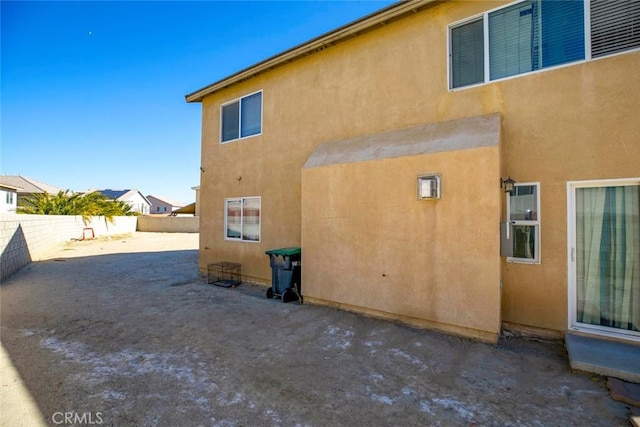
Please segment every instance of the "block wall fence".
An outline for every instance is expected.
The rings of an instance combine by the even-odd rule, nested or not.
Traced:
[[[0,217],[0,248],[1,252],[0,263],[0,280],[3,280],[25,265],[33,261],[44,259],[48,253],[57,245],[73,239],[81,239],[85,228],[91,228],[96,237],[131,233],[136,231],[137,223],[137,217],[133,216],[123,217],[115,217],[113,223],[106,222],[104,217],[92,217],[86,224],[80,216],[30,215],[10,214],[2,213]],[[92,234],[89,229],[84,232],[87,238]]]
[[[138,216],[137,231],[146,232],[150,232],[199,233],[199,217],[195,216],[187,217],[182,217],[178,216],[174,217],[166,216],[161,217],[149,216]]]

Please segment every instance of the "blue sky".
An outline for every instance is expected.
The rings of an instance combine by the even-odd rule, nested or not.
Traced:
[[[12,175],[20,174],[61,188],[82,191],[89,188],[138,189],[145,195],[165,196],[187,203],[195,201],[193,186],[199,185],[201,104],[186,104],[185,95],[280,52],[389,5],[392,1],[215,1],[181,2],[157,1],[10,2],[2,0],[0,4],[1,52],[0,75],[1,117],[0,173]]]

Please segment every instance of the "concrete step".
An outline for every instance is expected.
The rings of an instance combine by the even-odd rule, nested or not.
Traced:
[[[640,383],[640,343],[624,342],[602,338],[569,333],[564,336],[570,363],[572,368],[615,378],[634,383]]]

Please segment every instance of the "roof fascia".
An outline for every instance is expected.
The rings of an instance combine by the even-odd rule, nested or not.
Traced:
[[[329,47],[367,32],[408,15],[414,14],[425,8],[441,2],[444,0],[406,0],[395,3],[380,10],[292,48],[251,66],[185,96],[185,100],[189,103],[200,102],[207,96],[235,84],[252,78],[259,74],[300,58],[320,51]]]
[[[0,188],[2,188],[16,191],[23,190],[23,188],[9,185],[5,184],[0,184]]]

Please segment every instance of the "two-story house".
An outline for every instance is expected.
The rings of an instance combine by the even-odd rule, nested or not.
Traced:
[[[271,275],[266,250],[288,246],[302,247],[302,292],[306,300],[494,342],[503,327],[557,337],[569,331],[640,341],[640,13],[640,1],[552,1],[542,0],[474,2],[418,0],[398,3],[290,49],[187,95],[186,101],[202,103],[202,169],[200,191],[200,268],[221,260],[241,263],[243,274],[268,285]]]

